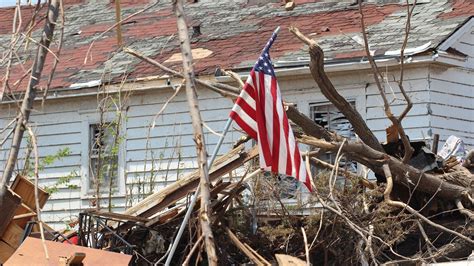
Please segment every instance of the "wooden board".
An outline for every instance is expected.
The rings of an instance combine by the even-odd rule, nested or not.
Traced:
[[[34,209],[27,206],[25,206],[27,205],[23,203],[16,209],[15,214],[15,216],[25,214],[34,212],[35,208]],[[21,218],[14,221],[22,228],[25,228],[27,222],[31,220],[31,217],[24,217],[26,218]]]
[[[0,265],[4,263],[5,263],[15,251],[15,249],[3,241],[0,240]]]
[[[11,221],[6,230],[1,238],[1,239],[12,247],[15,248],[19,247],[20,243],[20,240],[23,234],[23,229],[19,226],[13,221]]]
[[[149,196],[134,206],[125,211],[125,215],[135,215],[143,217],[149,217],[184,197],[189,193],[195,190],[199,183],[199,171],[195,171],[187,176],[159,191]],[[209,174],[210,182],[237,168],[249,160],[258,156],[258,149],[255,147],[246,153],[243,149],[245,147],[242,145],[233,149],[233,150],[217,159]]]
[[[306,266],[307,264],[306,262],[298,258],[284,254],[275,254],[275,256],[277,260],[279,266],[292,266],[290,265],[299,266]]]
[[[46,245],[49,256],[49,261],[46,260],[41,241],[40,239],[28,237],[9,259],[4,264],[5,266],[22,265],[48,265],[52,266],[56,265],[60,265],[60,257],[69,257],[75,253],[85,253],[85,259],[83,260],[84,266],[91,265],[114,265],[119,266],[124,265],[128,265],[132,256],[124,254],[111,252],[62,243],[58,242],[46,241]]]
[[[9,189],[6,189],[3,200],[2,200],[4,204],[3,204],[0,217],[0,237],[3,235],[7,228],[10,222],[14,216],[17,208],[20,205],[21,201],[21,197]]]
[[[19,175],[18,174],[10,188],[22,198],[22,202],[32,209],[36,210],[35,199],[35,187],[33,183],[26,178]],[[39,195],[39,203],[41,209],[49,198],[49,194],[40,188],[38,189]]]

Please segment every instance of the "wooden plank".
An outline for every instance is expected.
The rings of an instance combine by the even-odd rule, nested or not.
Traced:
[[[220,182],[217,184],[211,189],[210,194],[211,198],[214,198],[231,184],[230,182]],[[163,221],[162,215],[158,215],[160,216],[155,217],[152,219],[147,223],[146,224],[147,227],[149,227],[153,226],[157,224],[161,221]],[[200,203],[201,198],[199,197],[196,202],[194,209],[199,209]],[[185,214],[183,212],[179,214],[181,215]]]
[[[307,264],[307,263],[300,259],[289,255],[283,254],[275,254],[275,256],[277,260],[279,266],[306,266]]]
[[[442,93],[447,93],[460,96],[474,97],[472,90],[473,84],[467,84],[462,82],[472,78],[472,74],[468,73],[465,75],[460,75],[456,74],[450,77],[444,77],[440,79],[430,76],[430,82],[431,80],[430,87],[431,91],[434,91]]]
[[[212,112],[216,109],[226,109],[227,111],[232,108],[232,103],[229,99],[221,97],[222,98],[215,98],[198,100],[204,114],[206,112],[208,113]],[[149,115],[151,119],[162,107],[162,103],[153,103],[147,104],[137,105],[131,106],[127,113],[129,117],[136,117],[145,115]],[[182,108],[187,105],[187,101],[177,101],[173,100],[173,101],[169,103],[165,111],[162,115],[172,115],[176,113],[188,113],[187,109]],[[189,114],[187,117],[189,118]]]
[[[272,265],[262,257],[260,255],[256,255],[254,250],[249,249],[249,246],[246,245],[240,241],[237,237],[230,229],[226,227],[225,230],[231,240],[235,246],[241,250],[251,261],[257,265],[262,266],[266,266]]]
[[[473,123],[474,121],[474,109],[464,108],[457,106],[452,106],[433,103],[434,104],[430,104],[431,112],[432,115],[435,115],[450,118],[462,120],[464,120],[468,123]],[[447,98],[450,95],[446,95]],[[474,102],[474,99],[471,100]],[[455,102],[452,103],[455,104]]]
[[[474,102],[473,93],[465,95],[460,96],[449,93],[438,92],[436,91],[431,91],[430,94],[431,98],[431,102],[434,103],[446,105],[450,105],[468,109],[472,110],[473,108],[474,110]],[[456,86],[456,84],[451,84],[452,86]],[[471,85],[471,89],[473,88]]]
[[[32,212],[31,213],[27,213],[18,215],[15,215],[13,218],[13,220],[18,220],[24,218],[31,218],[36,216],[36,213]]]
[[[24,230],[13,221],[11,221],[7,228],[2,237],[2,240],[7,243],[10,247],[16,248],[20,246],[20,241],[23,234]]]
[[[7,243],[1,240],[0,241],[0,265],[5,263],[15,251],[15,249],[7,244]]]
[[[35,198],[35,185],[30,181],[26,178],[19,175],[17,175],[11,187],[12,190],[20,196],[24,204],[32,209],[36,209]],[[50,195],[45,191],[38,187],[38,195],[39,205],[41,209],[48,199]]]
[[[474,132],[474,122],[470,122],[454,118],[449,118],[438,116],[433,115],[431,123],[433,128],[442,128],[452,130],[454,130],[467,133],[467,135],[471,134],[471,139]]]
[[[155,128],[152,128],[149,132],[148,125],[141,124],[140,127],[127,127],[127,140],[145,138],[145,140],[148,136],[151,138],[164,137],[168,137],[168,139],[183,139],[187,135],[192,135],[192,123],[184,123],[180,120],[174,120],[174,118],[169,120],[165,120],[173,123],[169,125],[164,125],[162,120],[158,119],[156,122]],[[225,116],[217,120],[209,121],[205,121],[206,125],[212,129],[218,131],[225,126]],[[170,140],[168,146],[173,144]],[[204,128],[205,132],[209,131],[205,128]],[[218,109],[216,112],[220,112]],[[162,144],[165,146],[165,143]]]
[[[77,266],[83,265],[83,263],[82,263],[86,256],[86,254],[82,252],[76,252],[68,258],[66,265]]]
[[[93,209],[91,210],[87,210],[88,213],[95,214],[100,216],[107,217],[115,219],[124,221],[143,222],[147,222],[150,220],[149,219],[137,216],[134,216],[123,214],[108,212],[100,211]]]
[[[8,227],[10,222],[14,216],[16,210],[20,204],[21,203],[21,199],[19,195],[18,195],[8,188],[7,188],[5,192],[3,200],[3,204],[1,212],[0,227],[0,237],[4,234]]]
[[[429,116],[425,115],[421,115],[419,116],[407,116],[402,122],[404,128],[406,129],[422,127],[428,128],[430,127],[430,123]],[[390,120],[387,118],[382,118],[378,119],[372,119],[367,121],[367,124],[371,130],[375,131],[377,130],[381,130],[385,131],[385,127],[386,128],[392,124]],[[410,137],[412,140],[411,136]]]
[[[376,107],[367,107],[366,112],[367,113],[366,118],[368,120],[382,118],[386,118],[385,112],[383,106],[380,106]],[[428,113],[428,103],[415,103],[410,111],[407,115],[410,116],[423,115],[427,115]],[[407,105],[403,104],[399,104],[401,105],[391,105],[391,107],[392,113],[398,116],[399,115],[403,112]]]
[[[15,212],[15,217],[19,217],[22,215],[29,213],[36,213],[35,208],[34,209],[29,207],[24,203],[21,203],[18,207]],[[31,220],[31,217],[23,217],[21,218],[16,218],[15,220],[16,224],[22,228],[25,228],[27,222]]]
[[[168,186],[162,190],[149,196],[134,206],[125,211],[124,214],[131,215],[138,215],[144,217],[149,217],[173,203],[184,197],[189,193],[195,190],[199,182],[199,171],[195,171],[178,181]],[[248,152],[243,151],[244,146],[242,144],[227,154],[218,158],[211,170],[209,177],[211,181],[229,172],[242,165],[242,164],[258,155],[258,149],[254,148]]]
[[[427,89],[423,91],[415,92],[408,91],[407,93],[410,97],[413,103],[416,104],[414,103],[430,102],[430,95]],[[371,95],[367,96],[367,101],[366,106],[368,107],[372,107],[383,106],[383,101],[380,95],[374,95],[370,96]],[[395,93],[395,95],[398,100],[394,100],[394,99],[393,94],[388,94],[387,97],[388,101],[392,104],[401,104],[405,103],[403,96],[401,93]],[[393,99],[394,101],[392,102]]]

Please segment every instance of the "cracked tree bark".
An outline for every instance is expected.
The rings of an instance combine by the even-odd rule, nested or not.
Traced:
[[[183,60],[183,65],[184,77],[186,81],[186,94],[192,120],[192,124],[194,132],[194,139],[196,143],[197,158],[200,172],[200,183],[201,203],[199,217],[202,234],[204,237],[206,247],[206,251],[209,265],[217,265],[217,258],[212,230],[210,224],[210,199],[209,180],[206,148],[203,136],[202,122],[197,99],[195,75],[193,68],[192,56],[188,30],[186,22],[183,4],[183,0],[174,0],[173,5],[177,17],[178,35],[180,42]]]
[[[49,0],[47,18],[38,47],[29,82],[19,112],[20,114],[15,129],[9,155],[0,184],[0,209],[5,208],[3,199],[6,192],[6,188],[13,174],[14,168],[17,161],[18,155],[25,130],[25,126],[29,120],[30,113],[33,107],[33,102],[37,93],[37,87],[40,81],[42,72],[50,44],[52,40],[57,18],[59,13],[60,1],[58,0]]]

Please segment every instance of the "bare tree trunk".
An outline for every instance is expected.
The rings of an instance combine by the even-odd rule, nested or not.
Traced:
[[[382,167],[384,163],[388,164],[393,174],[394,182],[426,193],[430,195],[436,195],[437,197],[449,200],[463,199],[467,202],[470,202],[469,198],[470,190],[471,189],[450,183],[440,178],[443,175],[436,175],[424,172],[404,163],[396,158],[385,153],[373,149],[364,143],[356,142],[346,142],[343,146],[342,142],[330,142],[304,135],[297,139],[302,143],[321,148],[335,152],[342,146],[342,150],[349,158],[365,165],[371,169],[376,173],[380,174],[384,174]],[[465,178],[472,179],[472,175]]]
[[[309,52],[311,59],[310,66],[310,70],[314,80],[315,80],[324,96],[339,110],[340,110],[349,121],[353,127],[355,132],[363,142],[372,148],[378,151],[384,151],[378,140],[369,128],[359,113],[348,103],[346,99],[339,94],[325,72],[324,67],[324,54],[322,49],[312,40],[300,33],[298,29],[291,27],[290,31],[302,41],[309,46]]]
[[[16,125],[11,147],[5,170],[0,183],[0,209],[2,208],[3,202],[3,197],[6,190],[6,186],[9,182],[12,176],[25,130],[25,126],[28,122],[30,114],[37,91],[37,86],[39,83],[50,43],[51,43],[57,18],[59,13],[59,0],[49,0],[49,4],[47,18],[43,31],[41,39],[39,43],[37,52],[33,66],[32,71],[21,107],[19,117]]]
[[[183,4],[183,0],[175,0],[173,4],[177,18],[178,34],[181,45],[184,75],[186,82],[186,93],[191,115],[194,132],[194,138],[196,145],[197,156],[200,173],[200,180],[201,204],[199,217],[201,226],[202,233],[204,237],[206,246],[206,251],[209,265],[217,265],[217,258],[212,230],[210,224],[210,198],[209,181],[207,159],[207,154],[203,136],[202,123],[197,99],[195,78],[192,61],[192,55],[187,26],[186,24]]]

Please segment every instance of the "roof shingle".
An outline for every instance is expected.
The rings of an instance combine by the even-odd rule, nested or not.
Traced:
[[[212,74],[218,66],[225,69],[251,67],[271,33],[277,26],[281,26],[282,30],[272,48],[273,61],[295,61],[309,57],[303,45],[285,29],[291,25],[299,27],[301,31],[315,38],[324,50],[327,60],[333,60],[357,58],[364,56],[363,47],[355,41],[354,37],[359,36],[360,26],[358,9],[344,2],[299,1],[297,7],[291,12],[286,12],[281,5],[273,3],[262,5],[231,4],[227,1],[212,1],[186,5],[187,20],[194,25],[200,24],[201,35],[192,38],[192,48],[200,48],[212,51],[210,56],[195,60],[195,69],[198,75]],[[130,79],[161,74],[154,68],[122,52],[116,44],[115,30],[104,34],[100,34],[114,24],[115,12],[113,5],[109,1],[89,3],[82,0],[73,0],[80,3],[66,6],[65,38],[52,89],[66,89],[74,84],[100,80],[104,82],[117,81],[126,73]],[[162,62],[179,52],[175,18],[169,3],[161,3],[123,23],[122,27],[124,44]],[[462,0],[454,1],[434,1],[428,4],[420,4],[415,8],[408,47],[414,47],[431,42],[430,48],[434,48],[470,16],[474,15],[474,5]],[[380,51],[399,49],[402,41],[406,16],[406,6],[395,4],[378,5],[366,4],[364,10],[371,48]],[[10,43],[13,14],[14,8],[0,9],[0,42],[4,47]],[[15,61],[7,84],[14,91],[22,91],[26,87],[27,79],[19,82],[28,67],[23,67]],[[129,4],[122,6],[123,18],[143,8],[142,0],[139,5]],[[48,55],[41,86],[45,86],[45,82],[54,58]],[[25,66],[32,64],[33,48],[21,55],[21,59],[26,61]],[[24,21],[32,15],[32,8],[26,8],[21,11]],[[166,65],[178,70],[181,68],[181,63],[175,61]],[[33,38],[37,38],[42,30],[38,27],[33,34]],[[4,77],[5,63],[0,68],[0,75]],[[95,41],[86,60],[85,58],[92,41]],[[54,45],[50,48],[55,51]]]

